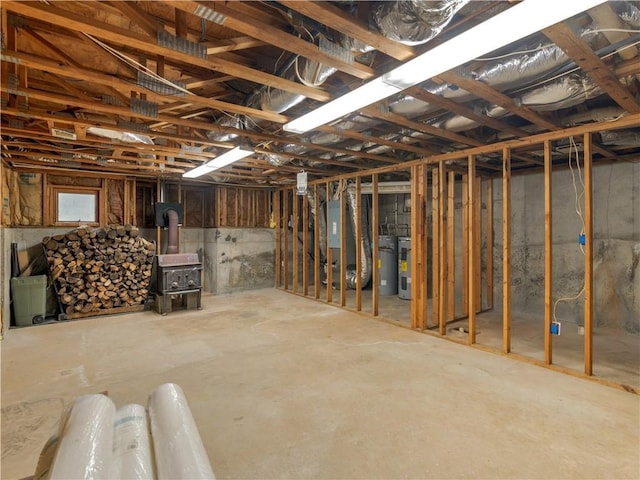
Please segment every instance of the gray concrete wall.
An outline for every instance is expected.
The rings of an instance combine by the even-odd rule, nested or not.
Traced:
[[[275,283],[275,230],[266,228],[254,228],[250,229],[236,228],[209,228],[204,230],[203,260],[205,291],[216,293],[223,293],[269,287],[273,287]]]
[[[274,263],[275,253],[275,233],[273,229],[261,228],[244,229],[240,228],[182,228],[180,232],[180,252],[196,252],[203,263],[203,291],[215,293],[228,293],[233,291],[272,287],[275,283]],[[41,227],[12,228],[0,227],[0,247],[3,253],[0,259],[0,285],[2,292],[0,299],[0,307],[4,321],[4,331],[0,334],[5,335],[10,321],[10,247],[12,242],[18,243],[18,250],[23,250],[41,243],[44,237],[67,233],[71,228]],[[156,241],[156,229],[141,229],[141,237],[151,241]],[[161,248],[166,243],[165,232],[161,234]]]
[[[622,163],[594,167],[594,256],[595,326],[610,326],[622,328],[631,333],[640,333],[640,166],[636,163]],[[544,314],[544,181],[542,174],[517,176],[512,178],[512,256],[512,308],[514,312]],[[584,275],[584,258],[578,243],[578,236],[581,230],[581,221],[575,210],[575,196],[570,169],[554,172],[552,188],[553,200],[553,299],[576,296],[582,290]],[[500,310],[502,303],[502,192],[501,179],[494,182],[495,242],[495,307]],[[562,301],[557,304],[556,314],[559,321],[582,325],[584,295],[575,300]],[[581,189],[576,170],[576,180],[579,193]]]

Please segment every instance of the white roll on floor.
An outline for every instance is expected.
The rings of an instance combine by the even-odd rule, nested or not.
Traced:
[[[61,422],[58,448],[52,466],[50,478],[63,480],[76,479],[109,479],[113,445],[113,424],[115,413],[115,406],[111,399],[101,394],[79,396],[70,411]]]
[[[111,478],[116,479],[145,480],[155,478],[154,473],[151,442],[146,410],[142,405],[129,404],[119,408],[116,412],[114,423],[113,455],[111,471]]]
[[[177,385],[169,383],[160,386],[149,396],[148,406],[158,479],[215,479],[209,460],[185,396],[181,388]]]

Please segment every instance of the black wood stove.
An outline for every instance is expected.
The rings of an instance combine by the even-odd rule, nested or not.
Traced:
[[[182,301],[182,307],[189,309],[195,308],[201,309],[202,266],[197,253],[170,253],[156,256],[156,264],[154,269],[156,273],[156,287],[155,304],[157,313],[165,314],[173,311],[173,301],[180,296]]]

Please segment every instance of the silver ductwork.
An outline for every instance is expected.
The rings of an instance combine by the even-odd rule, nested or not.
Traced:
[[[626,2],[624,8],[620,13],[620,18],[632,27],[636,28],[640,28],[640,9],[637,2]]]
[[[613,107],[607,107],[580,112],[568,116],[563,119],[563,126],[573,126],[591,122],[599,122],[612,121],[627,115],[627,111],[620,107],[617,106]]]
[[[298,57],[294,63],[295,71],[288,76],[290,80],[297,79],[306,86],[317,87],[323,84],[337,69],[303,57]],[[266,89],[261,96],[260,103],[262,110],[281,113],[289,109],[303,101],[305,96],[277,89]]]
[[[221,127],[228,127],[240,130],[244,128],[244,123],[240,114],[234,114],[221,117],[215,123]],[[206,135],[209,140],[219,142],[228,142],[237,138],[239,134],[233,133],[227,133],[219,131],[211,130]]]
[[[322,208],[323,200],[326,196],[323,189],[319,187],[315,187],[320,189],[319,193],[320,205],[316,205],[314,192],[312,189],[308,189],[307,196],[309,203],[309,210],[315,222],[318,222],[319,237],[320,260],[323,264],[327,256],[327,230],[326,213],[324,208]]]
[[[540,111],[550,111],[573,106],[582,103],[591,98],[601,95],[603,91],[588,75],[571,74],[525,93],[519,97],[520,104],[527,106],[533,110]]]
[[[372,13],[373,21],[384,36],[388,38],[410,46],[419,45],[425,43],[436,36],[443,30],[453,17],[469,0],[448,0],[432,1],[410,0],[402,0],[394,2],[380,2]]]
[[[612,146],[618,146],[635,147],[640,146],[640,133],[638,130],[629,129],[625,130],[600,131],[601,142],[603,145]]]
[[[372,257],[371,246],[369,236],[369,227],[368,216],[362,207],[361,209],[362,213],[361,218],[361,229],[362,235],[360,239],[356,238],[356,248],[360,248],[361,254],[361,273],[360,278],[362,287],[368,284],[372,275]],[[350,210],[350,218],[354,234],[355,235],[358,219],[356,215],[356,205],[357,201],[362,202],[362,197],[356,200],[356,195],[355,188],[347,188],[344,192],[347,196],[346,200]],[[346,284],[348,288],[355,289],[357,286],[357,270],[347,270],[346,275]]]

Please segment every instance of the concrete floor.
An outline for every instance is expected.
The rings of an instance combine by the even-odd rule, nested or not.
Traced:
[[[593,338],[593,372],[594,376],[635,388],[640,388],[640,344],[638,335],[631,334],[620,328],[606,326],[595,328]],[[511,338],[511,352],[540,362],[544,362],[544,314],[523,314],[515,311],[512,315]],[[561,336],[552,336],[553,364],[581,373],[584,372],[584,336],[579,333],[577,326],[574,322],[562,321]],[[476,343],[502,351],[502,313],[498,309],[477,314]],[[411,302],[394,296],[381,296],[379,300],[379,316],[407,326],[411,324]],[[459,332],[460,327],[468,332],[468,321],[464,319],[447,325],[447,336],[466,343],[468,334]],[[362,311],[369,314],[372,310],[371,290],[365,288],[362,292]],[[346,290],[346,307],[356,309],[355,290]],[[339,305],[339,290],[333,290],[333,304]],[[320,298],[326,301],[326,290],[323,285]],[[428,299],[429,322],[431,322],[431,299]],[[313,295],[313,286],[308,292]]]
[[[118,406],[130,402],[146,404],[147,396],[158,384],[171,381],[182,385],[218,478],[638,478],[640,471],[640,400],[636,395],[407,330],[273,289],[223,296],[203,296],[204,310],[175,312],[164,317],[151,312],[82,320],[9,331],[2,344],[2,478],[22,478],[32,474],[40,448],[54,431],[64,404],[77,395],[107,390]]]

